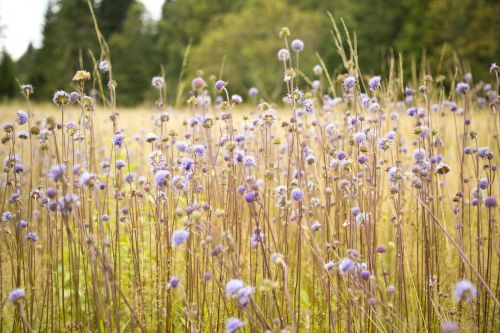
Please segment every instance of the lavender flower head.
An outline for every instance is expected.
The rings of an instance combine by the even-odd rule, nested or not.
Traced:
[[[178,229],[180,230],[175,230],[172,234],[172,242],[173,246],[178,246],[185,242],[188,239],[189,235],[189,231],[182,229]]]
[[[56,182],[60,181],[66,172],[66,166],[61,164],[62,165],[57,165],[53,167],[50,171],[50,178],[55,182]]]
[[[369,80],[368,84],[371,91],[375,91],[380,87],[381,81],[381,77],[379,76],[374,76]]]
[[[25,297],[25,290],[22,288],[15,288],[17,289],[13,289],[9,294],[8,298],[10,302],[15,303]]]
[[[151,83],[152,87],[158,90],[159,90],[163,87],[164,83],[164,78],[159,76],[155,76],[157,77],[153,77]]]
[[[344,89],[347,91],[351,91],[356,85],[356,78],[353,76],[349,76],[345,78],[343,82]]]
[[[61,105],[68,104],[70,100],[69,98],[69,94],[66,92],[61,90],[54,92],[53,98],[52,100],[54,104],[61,106]]]
[[[292,41],[291,46],[292,50],[298,53],[299,52],[303,51],[304,47],[304,43],[303,41],[299,39],[296,39]]]
[[[468,280],[463,279],[465,280],[461,280],[456,283],[454,292],[454,296],[458,301],[462,301],[469,302],[475,299],[477,295],[477,290],[475,286]]]
[[[25,124],[28,120],[29,116],[28,115],[25,111],[21,110],[18,110],[16,116],[16,120],[19,125],[21,125]]]
[[[466,92],[470,90],[470,85],[464,82],[459,82],[457,85],[456,89],[457,93],[461,94],[465,94]]]
[[[294,201],[298,202],[302,201],[304,197],[304,193],[302,189],[298,188],[294,188],[291,192],[291,196]]]
[[[230,317],[229,319],[228,317],[226,328],[226,333],[232,333],[236,331],[245,326],[244,322],[239,319],[235,317]]]

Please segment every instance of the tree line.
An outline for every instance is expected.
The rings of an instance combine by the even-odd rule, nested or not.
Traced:
[[[282,26],[290,27],[292,37],[303,39],[307,50],[301,54],[301,68],[307,76],[320,55],[331,72],[341,72],[342,65],[333,42],[328,11],[337,19],[342,18],[349,29],[356,34],[360,67],[364,73],[384,74],[388,58],[403,54],[405,66],[425,60],[427,71],[437,75],[441,71],[452,70],[458,60],[465,70],[471,70],[478,79],[487,73],[488,66],[499,58],[500,2],[493,0],[213,0],[165,0],[159,21],[152,20],[142,4],[135,0],[92,0],[100,28],[110,47],[114,77],[118,84],[118,102],[122,105],[136,105],[148,98],[151,91],[149,87],[152,76],[164,73],[170,99],[174,97],[177,88],[194,76],[197,71],[202,71],[207,78],[223,75],[233,90],[245,95],[248,88],[256,86],[265,98],[278,98],[283,86],[280,64],[275,56],[283,42],[277,37]],[[93,57],[98,60],[100,54],[94,26],[86,0],[51,0],[46,11],[41,48],[29,46],[23,56],[15,62],[4,49],[0,61],[0,99],[4,100],[18,95],[17,82],[29,82],[35,86],[37,100],[48,100],[56,89],[67,89],[73,72],[79,68],[93,69]],[[187,54],[185,77],[181,77],[182,63]]]

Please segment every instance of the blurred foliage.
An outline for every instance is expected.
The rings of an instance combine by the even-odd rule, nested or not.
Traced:
[[[16,65],[7,52],[3,50],[0,56],[0,101],[14,97],[18,89],[16,83],[15,79],[16,73]]]
[[[165,1],[159,22],[151,21],[137,0],[92,0],[101,29],[110,45],[115,78],[118,83],[119,102],[125,105],[139,104],[150,92],[151,75],[159,75],[163,64],[170,98],[175,94],[186,48],[191,45],[186,74],[182,79],[189,82],[199,68],[207,78],[211,75],[219,76],[221,71],[235,93],[244,94],[249,87],[256,86],[269,98],[276,98],[282,90],[282,74],[275,54],[284,45],[277,35],[282,26],[289,26],[293,35],[289,39],[299,38],[305,41],[305,51],[301,53],[300,67],[306,75],[310,74],[312,65],[318,62],[316,52],[324,59],[329,70],[335,73],[344,71],[331,36],[331,24],[326,13],[330,11],[336,19],[342,18],[349,29],[357,37],[359,61],[362,72],[385,75],[388,58],[402,52],[408,74],[412,63],[425,64],[420,69],[436,75],[453,73],[459,65],[461,73],[472,70],[477,79],[486,77],[488,65],[499,60],[500,2],[493,0],[356,0],[187,0]],[[24,82],[30,82],[36,87],[36,98],[47,100],[56,89],[71,89],[70,80],[74,71],[81,67],[93,69],[88,50],[92,50],[96,56],[100,54],[86,0],[52,0],[46,12],[42,47],[38,50],[30,46],[17,63],[17,77]],[[2,76],[0,82],[10,79]]]

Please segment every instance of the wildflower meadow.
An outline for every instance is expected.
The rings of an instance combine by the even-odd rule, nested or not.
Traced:
[[[179,91],[180,106],[167,99],[169,88],[160,66],[148,89],[156,96],[139,109],[120,108],[120,82],[114,80],[113,59],[121,57],[110,49],[93,16],[100,47],[92,62],[65,76],[74,89],[54,91],[52,100],[43,104],[31,101],[39,87],[20,81],[18,92],[23,101],[2,107],[0,115],[2,129],[0,192],[0,332],[500,332],[500,248],[498,224],[500,129],[499,68],[491,58],[488,80],[478,81],[458,64],[446,77],[424,63],[411,73],[404,73],[403,58],[390,58],[384,75],[363,74],[358,63],[356,38],[343,23],[331,19],[332,45],[341,58],[342,71],[333,73],[318,55],[314,68],[302,68],[300,58],[309,51],[307,42],[294,37],[301,32],[276,26],[276,37],[283,45],[269,61],[280,64],[283,93],[276,101],[262,95],[257,84],[244,98],[232,90],[233,82],[200,71],[186,72],[191,85]]]

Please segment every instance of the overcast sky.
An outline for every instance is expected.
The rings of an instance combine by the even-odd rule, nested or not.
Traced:
[[[25,51],[31,41],[35,46],[40,47],[44,16],[49,0],[0,0],[0,26],[4,27],[0,38],[0,49],[4,47],[14,59],[18,59]],[[165,0],[139,0],[144,4],[154,19],[159,19],[161,12],[161,6]]]

